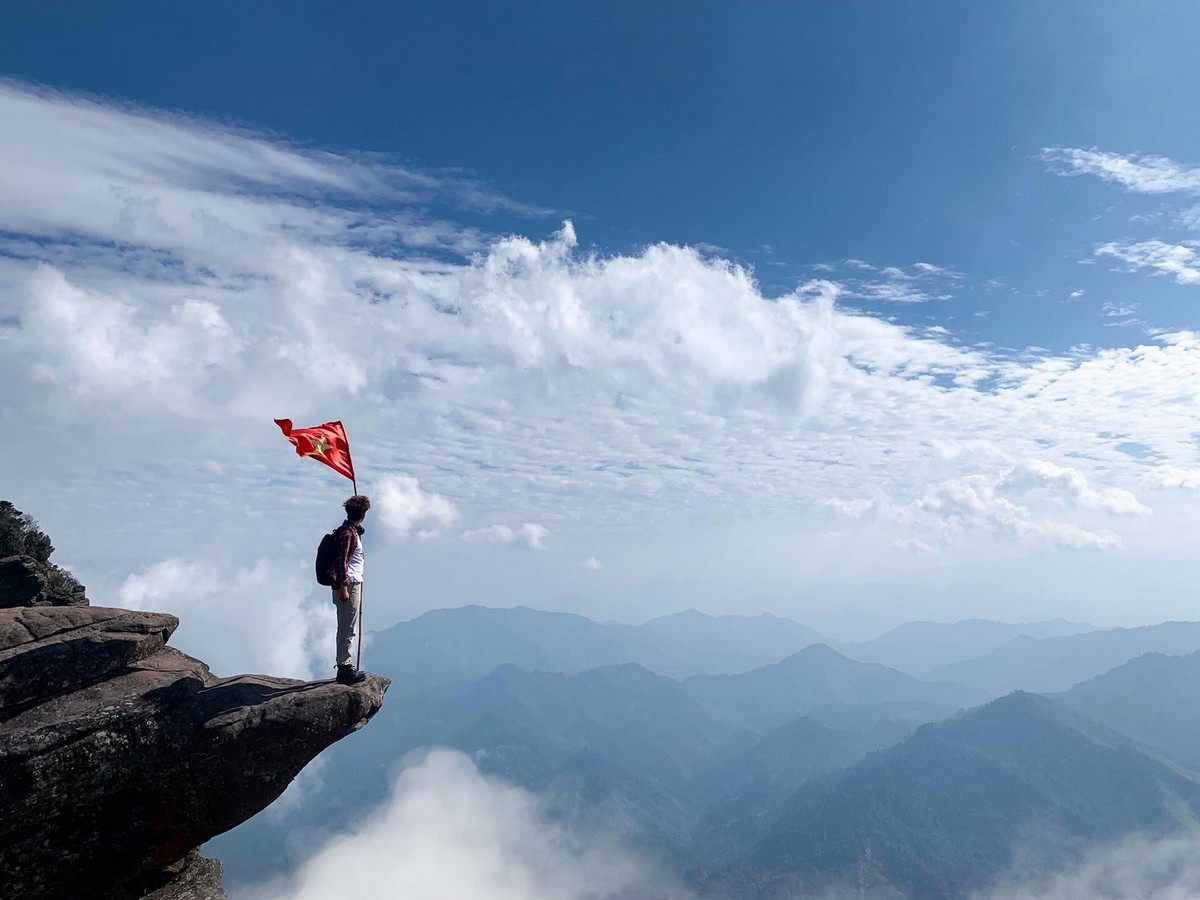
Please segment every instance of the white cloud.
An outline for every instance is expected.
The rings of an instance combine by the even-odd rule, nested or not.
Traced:
[[[95,290],[86,290],[71,284],[61,272],[43,263],[32,272],[26,284],[28,300],[21,327],[29,348],[37,350],[28,357],[29,370],[34,380],[63,386],[82,399],[120,405],[154,402],[184,414],[197,414],[207,405],[204,396],[212,371],[234,365],[244,346],[214,302],[186,298],[162,310],[140,310],[132,300]]]
[[[1049,163],[1055,171],[1065,175],[1094,175],[1136,193],[1155,194],[1180,192],[1187,193],[1200,193],[1200,168],[1184,166],[1166,157],[1140,154],[1121,154],[1094,149],[1063,148],[1043,148],[1042,159]]]
[[[1171,244],[1156,240],[1136,243],[1110,242],[1100,246],[1095,250],[1097,256],[1109,256],[1120,260],[1134,269],[1152,269],[1155,274],[1168,275],[1181,284],[1200,284],[1200,256],[1197,252],[1195,243]]]
[[[501,524],[492,525],[485,528],[463,531],[462,538],[468,542],[484,542],[511,545],[515,544],[535,550],[545,550],[545,541],[550,535],[550,531],[544,526],[534,523],[524,523],[514,528]]]
[[[263,816],[274,822],[285,824],[292,813],[303,808],[310,798],[316,796],[324,786],[324,773],[329,763],[329,756],[322,754],[310,761],[288,785],[282,794],[262,812]]]
[[[583,568],[593,571],[597,571],[602,567],[600,562],[596,557],[592,556],[585,559],[581,564]]]
[[[851,518],[861,518],[876,511],[879,505],[877,501],[861,498],[849,500],[837,497],[820,499],[819,504],[832,510],[841,515]]]
[[[1105,316],[1111,318],[1122,318],[1136,315],[1137,311],[1137,307],[1128,306],[1121,304],[1116,304],[1109,302],[1105,302],[1102,306],[1102,310]]]
[[[171,613],[180,617],[180,626],[171,640],[172,646],[204,661],[219,676],[253,673],[305,679],[332,677],[336,620],[328,595],[328,589],[314,590],[311,581],[295,570],[284,570],[265,559],[248,568],[220,566],[205,560],[175,558],[164,560],[128,577],[118,591],[119,605],[127,608]]]
[[[620,598],[589,598],[605,615],[669,611],[683,593],[729,596],[747,579],[761,580],[756,596],[793,596],[825,575],[783,549],[752,564],[747,534],[760,522],[800,540],[828,531],[822,498],[869,498],[845,529],[856,549],[826,566],[848,573],[831,591],[854,595],[855,561],[869,543],[890,566],[901,515],[924,517],[921,535],[949,563],[972,564],[968,542],[949,540],[968,531],[997,551],[1171,538],[1184,533],[1184,499],[1159,498],[1143,466],[1098,435],[1119,431],[1167,466],[1193,468],[1200,343],[1188,332],[1161,334],[1138,346],[1019,352],[960,344],[942,327],[909,327],[838,305],[862,283],[914,285],[929,295],[953,293],[956,274],[928,263],[884,268],[859,261],[779,296],[766,295],[751,270],[692,248],[663,244],[611,255],[583,250],[572,226],[533,225],[535,237],[496,237],[438,217],[429,204],[460,205],[472,189],[452,176],[411,170],[379,159],[313,151],[201,121],[0,85],[0,244],[0,409],[0,467],[21,473],[12,497],[50,524],[63,553],[115,583],[164,559],[206,555],[248,568],[263,556],[304,562],[343,488],[329,470],[292,454],[269,420],[283,415],[305,425],[339,417],[348,427],[362,490],[374,497],[382,529],[398,536],[452,532],[457,522],[504,523],[517,507],[571,555],[551,578],[553,554],[478,554],[459,541],[402,543],[372,557],[372,572],[406,586],[377,600],[374,627],[447,603],[515,601],[553,605],[589,579],[573,559],[619,557],[630,579]],[[1043,488],[1019,497],[996,490],[1003,471],[1026,458],[1072,467],[1099,491],[1136,489],[1156,516],[1106,523],[1109,513]],[[949,518],[914,504],[937,486],[973,476],[991,485],[986,512]],[[696,544],[711,536],[713,551],[694,560],[695,582],[667,592],[674,541]]]
[[[918,538],[908,538],[895,541],[893,545],[895,548],[921,554],[934,554],[939,552],[937,548]]]
[[[611,830],[552,820],[534,796],[501,780],[480,775],[467,756],[448,750],[435,750],[400,772],[385,803],[351,830],[318,847],[289,880],[239,893],[235,900],[317,900],[345,895],[367,900],[401,897],[435,897],[447,900],[601,900],[635,896],[649,900],[686,900],[690,895],[665,870],[626,845]]]
[[[1188,490],[1200,490],[1200,468],[1181,468],[1170,465],[1160,465],[1153,468],[1153,475],[1156,481],[1163,487]]]
[[[1013,499],[1011,495],[1039,494],[1061,506],[1073,506],[1120,516],[1143,516],[1151,513],[1131,492],[1118,488],[1094,489],[1077,470],[1040,460],[1030,460],[987,474],[976,472],[941,481],[926,488],[920,496],[907,503],[898,503],[886,496],[848,500],[840,498],[822,500],[822,504],[849,518],[861,519],[868,516],[910,527],[919,526],[925,535],[946,545],[969,532],[986,532],[1007,541],[1040,548],[1049,546],[1067,550],[1113,550],[1123,546],[1120,537],[1108,529],[1090,529],[1048,515]],[[919,537],[894,541],[892,547],[928,552],[938,549]]]
[[[969,529],[984,529],[1004,538],[1037,546],[1049,544],[1062,549],[1079,550],[1107,550],[1121,547],[1121,538],[1109,531],[1090,531],[1075,524],[1038,516],[1029,508],[1016,503],[998,493],[1005,485],[1006,475],[996,479],[976,474],[948,480],[933,488],[906,510],[934,515],[941,533],[953,535]]]
[[[917,262],[908,267],[890,266],[876,267],[861,260],[851,259],[842,263],[848,271],[839,280],[844,296],[850,299],[908,304],[953,298],[955,283],[963,278],[962,274],[951,269],[924,262]],[[824,271],[835,272],[835,267],[827,266]]]
[[[1102,844],[1091,849],[1077,862],[1058,872],[1033,877],[1019,866],[999,879],[992,889],[972,895],[972,900],[1093,900],[1098,897],[1113,900],[1186,900],[1200,895],[1200,836],[1186,832],[1181,835],[1155,839],[1142,835],[1134,835],[1113,844]]]
[[[1119,488],[1096,489],[1090,486],[1085,476],[1076,469],[1044,460],[1026,460],[1012,469],[996,485],[1001,491],[1021,492],[1042,489],[1052,492],[1067,503],[1122,516],[1143,516],[1151,514],[1151,510],[1139,501],[1130,491]]]
[[[460,516],[454,504],[446,497],[422,489],[417,479],[407,476],[389,474],[381,477],[375,482],[373,506],[377,509],[383,526],[394,536],[403,539],[415,534],[420,537],[435,537],[444,529],[452,526]]]

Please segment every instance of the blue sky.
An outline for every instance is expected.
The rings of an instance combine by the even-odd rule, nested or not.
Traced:
[[[362,3],[33,4],[6,11],[0,42],[0,119],[11,138],[0,149],[0,372],[13,387],[0,401],[6,495],[41,518],[102,601],[193,610],[208,610],[219,635],[222,584],[271,594],[279,630],[293,636],[284,657],[229,661],[301,672],[325,610],[305,577],[310,539],[340,485],[290,453],[269,420],[346,420],[365,487],[378,496],[373,571],[394,588],[378,601],[376,625],[456,602],[536,605],[631,621],[693,605],[717,612],[772,610],[852,638],[913,618],[1074,618],[1117,624],[1188,615],[1200,466],[1197,450],[1200,118],[1195,101],[1197,6],[1189,3]],[[1152,585],[1155,603],[1133,609],[1124,601]]]
[[[1041,148],[1061,146],[1153,153],[1184,161],[1200,159],[1200,114],[1194,101],[1196,5],[1189,3],[760,3],[673,2],[448,4],[360,4],[350,13],[333,3],[98,4],[66,3],[11,9],[0,42],[4,72],[41,83],[98,93],[272,131],[312,147],[384,153],[421,168],[463,168],[508,196],[555,212],[539,221],[490,217],[487,228],[537,232],[570,213],[585,245],[618,252],[656,241],[713,245],[755,268],[766,289],[789,290],[817,264],[857,258],[882,266],[928,261],[966,274],[952,305],[889,313],[952,320],[965,336],[1061,349],[1075,342],[1116,343],[1122,336],[1103,327],[1102,303],[1149,303],[1163,328],[1185,325],[1189,298],[1168,282],[1136,283],[1079,265],[1095,245],[1126,231],[1128,217],[1160,211],[1159,198],[1116,197],[1099,181],[1047,178]],[[1060,304],[1077,289],[1091,295],[1075,309]],[[982,324],[967,314],[981,308],[993,318]]]

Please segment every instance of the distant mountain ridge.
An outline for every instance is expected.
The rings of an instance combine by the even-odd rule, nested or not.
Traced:
[[[1020,636],[1039,638],[1068,636],[1095,630],[1094,626],[1060,619],[1025,623],[1009,623],[984,619],[968,619],[949,623],[922,621],[907,622],[872,640],[835,645],[840,652],[858,661],[879,663],[921,678],[945,665],[974,658],[992,651]]]
[[[528,670],[571,674],[603,666],[636,663],[656,673],[676,678],[710,672],[742,672],[770,663],[824,639],[819,633],[796,622],[771,615],[714,617],[694,610],[655,619],[640,626],[599,623],[578,614],[537,610],[527,607],[502,608],[467,606],[429,612],[371,635],[370,656],[389,660],[389,671],[394,672],[394,693],[419,691],[465,679],[480,678],[506,663]]]
[[[886,880],[909,895],[934,900],[956,900],[988,885],[988,879],[1010,867],[1017,849],[1043,857],[1027,861],[1030,866],[1059,864],[1084,842],[1110,841],[1134,832],[1152,835],[1168,833],[1200,814],[1200,784],[1128,747],[1124,738],[1044,698],[1018,692],[940,723],[924,726],[899,745],[873,754],[848,769],[810,781],[795,794],[771,830],[744,859],[752,871],[776,873],[767,886],[800,882],[816,886],[855,878],[868,857]],[[1037,828],[1037,844],[1025,842],[1029,827]],[[726,872],[714,880],[737,883],[736,874]],[[737,897],[776,896],[746,891]]]
[[[1057,702],[1092,718],[1142,743],[1161,751],[1176,762],[1200,772],[1200,663],[1200,652],[1177,656],[1153,652],[1142,655],[1053,697]]]
[[[1168,622],[1149,626],[1098,630],[1064,637],[1044,638],[1020,637],[978,658],[945,666],[928,673],[927,678],[979,687],[998,695],[1016,690],[1044,693],[1061,692],[1148,652],[1157,652],[1172,655],[1188,654],[1200,650],[1200,622]]]
[[[468,679],[483,677],[502,665],[513,665],[526,670],[573,673],[608,665],[636,663],[661,674],[690,674],[685,663],[669,656],[639,636],[595,622],[577,614],[539,611],[526,607],[504,608],[470,606],[431,611],[371,636],[370,659],[386,661],[386,668],[396,673],[395,687],[398,692],[408,693]]]
[[[755,616],[733,615],[712,616],[694,609],[652,619],[639,626],[617,626],[652,641],[666,652],[688,658],[708,660],[708,671],[735,674],[776,662],[813,644],[830,642],[820,632],[793,620],[779,617],[767,612]]]
[[[993,651],[1018,636],[1053,637],[1086,633],[1092,626],[1060,620],[1017,624],[975,619],[951,623],[908,622],[870,641],[841,643],[797,621],[767,613],[756,615],[711,615],[693,609],[655,618],[640,625],[596,621],[574,613],[543,611],[521,606],[510,608],[467,606],[431,611],[371,635],[371,654],[399,661],[393,693],[423,689],[460,680],[481,677],[500,665],[511,664],[529,670],[575,673],[600,666],[634,663],[669,677],[684,678],[701,674],[739,674],[779,661],[815,644],[823,644],[856,661],[880,664],[914,676],[940,681],[959,680],[935,671],[949,663],[967,661]]]
[[[921,680],[881,665],[851,660],[824,644],[815,644],[779,662],[738,675],[697,675],[682,682],[683,689],[715,717],[743,728],[771,729],[825,704],[865,705],[894,701],[926,702],[949,708],[969,707],[992,699],[987,692],[969,687]]]

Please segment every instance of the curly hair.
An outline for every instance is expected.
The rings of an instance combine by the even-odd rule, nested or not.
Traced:
[[[370,499],[364,495],[356,495],[347,499],[343,504],[345,510],[348,518],[352,521],[356,521],[362,518],[371,506]]]

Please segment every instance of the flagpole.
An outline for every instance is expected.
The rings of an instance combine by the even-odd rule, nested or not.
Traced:
[[[358,616],[358,641],[356,671],[361,671],[362,641],[362,628],[365,584],[360,581],[360,592]],[[354,496],[358,496],[356,478],[351,475]]]

